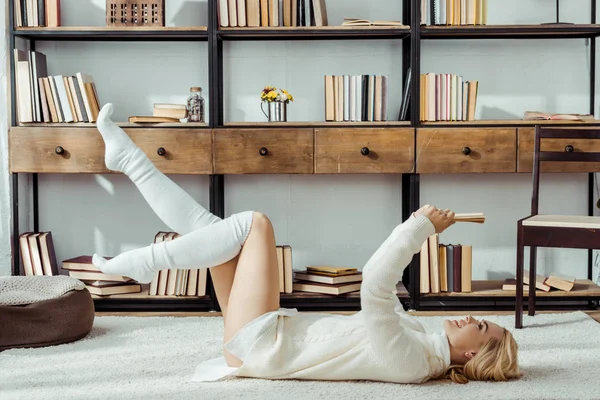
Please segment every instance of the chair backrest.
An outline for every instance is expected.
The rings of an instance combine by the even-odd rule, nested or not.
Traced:
[[[583,129],[568,127],[570,128],[562,128],[536,125],[535,129],[534,146],[533,181],[531,211],[532,216],[538,214],[539,204],[539,187],[540,161],[551,162],[600,162],[600,152],[584,152],[580,149],[576,149],[571,143],[566,145],[564,151],[545,151],[541,150],[541,143],[542,139],[589,139],[600,139],[600,127]]]

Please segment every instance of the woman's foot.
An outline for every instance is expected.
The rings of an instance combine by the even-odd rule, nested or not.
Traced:
[[[105,163],[108,169],[115,171],[122,172],[128,175],[129,164],[137,165],[137,160],[146,158],[145,154],[141,151],[125,132],[113,122],[110,118],[113,112],[113,104],[107,103],[102,108],[97,119],[97,127],[105,143]]]
[[[125,252],[109,260],[107,260],[95,253],[92,258],[92,264],[105,274],[125,276],[133,279],[140,283],[150,283],[153,279],[157,271],[156,271],[152,262],[153,258],[151,245],[141,248]]]

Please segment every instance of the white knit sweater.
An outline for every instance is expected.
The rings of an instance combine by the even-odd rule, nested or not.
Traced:
[[[245,326],[225,347],[244,362],[240,368],[228,368],[222,357],[199,364],[192,381],[207,381],[216,380],[228,375],[273,379],[348,380],[367,380],[400,383],[420,383],[446,371],[450,363],[450,353],[448,341],[444,333],[427,333],[419,322],[404,312],[396,293],[396,285],[401,279],[403,270],[418,251],[426,238],[434,233],[434,227],[427,217],[417,216],[396,227],[363,268],[363,281],[361,287],[361,311],[351,316],[305,313],[285,309],[265,314]]]

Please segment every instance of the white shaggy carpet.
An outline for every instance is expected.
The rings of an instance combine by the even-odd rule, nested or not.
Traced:
[[[86,338],[74,343],[44,348],[8,350],[0,353],[0,399],[87,399],[256,399],[412,399],[417,398],[440,399],[600,399],[600,325],[582,312],[561,314],[539,314],[532,318],[525,316],[526,329],[513,330],[514,319],[513,315],[485,317],[510,328],[520,345],[520,361],[525,374],[521,380],[506,383],[472,382],[467,385],[452,384],[447,381],[436,381],[421,385],[403,385],[367,382],[274,381],[232,377],[220,382],[194,383],[190,379],[198,362],[221,355],[222,317],[97,317],[92,331]],[[443,317],[419,317],[427,329],[440,329]]]

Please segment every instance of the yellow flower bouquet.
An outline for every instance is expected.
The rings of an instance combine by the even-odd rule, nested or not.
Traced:
[[[261,93],[261,100],[264,102],[279,102],[287,104],[294,101],[293,96],[287,91],[283,89],[278,89],[272,86],[266,86]]]

